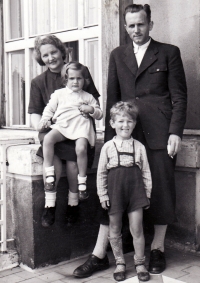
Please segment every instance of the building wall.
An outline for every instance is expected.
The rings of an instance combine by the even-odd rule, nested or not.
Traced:
[[[4,120],[3,102],[4,98],[4,87],[3,83],[4,77],[3,70],[4,60],[3,55],[4,49],[3,44],[4,46],[3,35],[3,0],[0,0],[0,126],[4,124],[5,121]]]
[[[148,4],[151,6],[152,14],[152,19],[154,22],[154,26],[151,35],[155,40],[176,45],[180,48],[187,80],[188,90],[188,110],[186,128],[189,129],[200,129],[200,98],[199,94],[200,88],[199,86],[200,82],[200,74],[199,51],[199,13],[200,5],[199,0],[193,0],[192,2],[189,0],[181,1],[183,0],[161,0],[163,1],[155,0],[134,0],[134,4]]]

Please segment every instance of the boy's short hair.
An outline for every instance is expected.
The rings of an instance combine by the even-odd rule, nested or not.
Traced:
[[[76,70],[80,70],[83,77],[85,81],[85,84],[83,85],[89,85],[90,82],[88,78],[88,71],[86,67],[80,63],[76,61],[72,61],[64,65],[61,71],[61,76],[63,84],[65,85],[67,84],[68,76],[68,71],[69,69]]]
[[[133,101],[129,101],[125,102],[121,101],[113,105],[111,109],[110,110],[110,116],[111,120],[115,120],[116,115],[125,114],[126,114],[130,115],[133,120],[135,121],[137,120],[138,112],[138,108],[135,102]]]

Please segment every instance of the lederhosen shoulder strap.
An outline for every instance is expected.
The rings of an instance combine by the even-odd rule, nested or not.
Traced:
[[[123,155],[132,156],[133,158],[133,164],[135,161],[135,151],[134,140],[133,143],[133,153],[123,152],[118,151],[117,147],[114,141],[113,142],[116,149],[118,161],[118,166],[116,167],[122,167],[122,165],[120,163],[120,156]]]

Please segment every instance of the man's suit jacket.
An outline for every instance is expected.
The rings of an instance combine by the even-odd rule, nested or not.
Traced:
[[[139,117],[140,127],[136,127],[137,131],[142,131],[148,144],[151,149],[166,149],[169,134],[175,134],[182,137],[183,130],[186,119],[187,91],[185,75],[179,49],[178,47],[171,45],[157,42],[152,39],[148,47],[143,59],[138,69],[132,43],[118,47],[111,52],[109,64],[107,95],[106,124],[105,139],[106,141],[111,139],[115,133],[109,124],[110,116],[109,111],[113,104],[119,101],[126,101],[135,99],[137,105],[139,110]]]

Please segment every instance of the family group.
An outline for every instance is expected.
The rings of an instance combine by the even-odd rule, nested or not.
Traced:
[[[187,86],[180,51],[176,46],[155,41],[149,34],[153,27],[150,6],[133,4],[126,7],[124,13],[124,23],[125,29],[131,39],[131,43],[116,48],[111,52],[108,69],[106,113],[105,120],[105,142],[101,150],[97,172],[97,192],[100,202],[97,215],[100,226],[96,244],[92,253],[85,263],[75,269],[73,275],[79,278],[88,277],[98,270],[104,270],[110,266],[106,252],[109,241],[116,261],[116,268],[113,275],[116,281],[123,281],[126,277],[126,265],[123,253],[122,233],[123,215],[128,214],[130,231],[133,239],[134,253],[133,259],[139,281],[149,281],[151,273],[158,274],[164,271],[166,267],[164,244],[167,226],[175,221],[175,172],[176,154],[180,150],[183,131],[186,119],[187,97]],[[36,61],[42,66],[46,66],[47,70],[32,80],[29,107],[32,125],[39,133],[40,147],[37,154],[44,159],[44,178],[45,206],[41,220],[43,227],[50,227],[55,221],[56,199],[56,189],[61,176],[62,168],[65,163],[69,188],[66,220],[69,226],[74,224],[77,220],[80,201],[90,201],[87,185],[87,168],[91,167],[95,145],[96,133],[95,120],[103,119],[103,112],[100,107],[99,95],[88,68],[82,64],[74,61],[66,62],[66,47],[55,35],[38,36],[35,41],[34,52]],[[151,244],[150,261],[147,269],[145,263],[145,242],[143,230],[143,212],[149,221],[154,227],[154,236]]]

